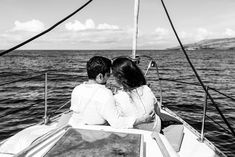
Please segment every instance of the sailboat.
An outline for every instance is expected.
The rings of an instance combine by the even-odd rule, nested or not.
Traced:
[[[44,123],[40,123],[29,127],[19,132],[13,136],[5,140],[0,143],[0,156],[12,157],[13,156],[19,157],[28,156],[112,156],[131,156],[150,157],[154,156],[173,157],[186,157],[190,156],[201,157],[209,157],[226,156],[223,152],[218,149],[214,144],[204,137],[204,129],[206,113],[206,107],[207,103],[204,104],[202,122],[202,128],[200,133],[177,115],[162,104],[162,90],[160,90],[160,101],[161,113],[165,116],[165,121],[172,122],[163,130],[163,134],[156,132],[152,129],[152,123],[144,124],[132,129],[116,129],[109,126],[95,125],[85,125],[73,128],[67,124],[72,111],[66,111],[61,114],[51,117],[47,117],[47,106],[45,102],[45,110]],[[149,69],[152,68],[157,71],[159,87],[162,85],[161,78],[159,75],[157,64],[151,56],[144,55],[136,57],[136,48],[138,32],[138,24],[139,0],[135,0],[135,16],[134,20],[135,30],[133,36],[133,45],[132,58],[141,62],[141,58],[147,58],[149,61],[149,65],[146,74]],[[8,50],[1,52],[1,56],[16,49],[24,45],[42,35],[48,32],[79,11],[89,4],[93,0],[90,0],[77,10],[45,31],[18,45]],[[174,31],[182,49],[188,59],[197,78],[205,91],[206,97],[206,103],[208,97],[213,103],[213,100],[197,73],[189,59],[177,35],[163,1],[162,2]],[[217,109],[233,134],[233,130],[217,106],[216,107]]]

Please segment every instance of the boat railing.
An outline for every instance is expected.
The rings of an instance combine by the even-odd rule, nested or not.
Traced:
[[[212,87],[208,86],[206,86],[206,91],[204,91],[205,96],[204,97],[203,113],[202,117],[202,121],[201,132],[200,136],[198,140],[201,142],[205,141],[204,140],[205,128],[205,123],[206,117],[213,121],[216,124],[225,131],[235,137],[234,130],[228,122],[225,122],[223,117],[222,118],[225,124],[227,125],[228,129],[227,129],[211,118],[207,115],[208,98],[208,94],[210,90],[212,90],[225,97],[235,102],[235,98],[232,97],[224,93],[223,93],[216,89]],[[145,57],[149,59],[149,64],[145,73],[145,77],[151,67],[155,68],[155,69],[157,73],[157,81],[159,81],[160,104],[162,108],[166,107],[162,102],[163,98],[162,93],[162,81],[166,81],[189,85],[201,87],[202,86],[198,83],[192,83],[183,81],[178,79],[174,79],[164,78],[160,77],[159,70],[157,63],[152,57],[146,55],[142,55],[138,57]],[[217,108],[216,109],[220,111],[222,113],[218,105],[216,105]],[[214,104],[216,102],[212,101],[212,105],[215,106]],[[220,116],[221,116],[221,114],[219,114]]]
[[[199,140],[201,142],[205,141],[204,140],[204,135],[205,121],[206,117],[207,105],[207,99],[208,95],[207,97],[207,92],[205,92],[205,101],[203,107],[203,116],[202,121],[201,134]],[[208,91],[208,86],[206,86],[206,90]]]
[[[8,84],[13,84],[19,82],[26,82],[31,80],[35,78],[40,78],[44,77],[44,94],[43,92],[44,98],[44,113],[43,122],[39,122],[39,124],[43,124],[41,123],[47,124],[50,120],[50,118],[55,116],[59,111],[70,103],[70,100],[69,100],[65,102],[61,105],[60,105],[58,109],[57,109],[52,113],[49,114],[48,111],[48,75],[59,75],[59,73],[56,74],[49,70],[50,71],[46,71],[39,73],[41,74],[34,75],[30,77],[27,77],[10,81],[5,82],[1,84],[0,83],[0,87],[3,86],[10,85]],[[8,115],[4,115],[0,117],[3,117]],[[33,125],[36,123],[32,124]]]

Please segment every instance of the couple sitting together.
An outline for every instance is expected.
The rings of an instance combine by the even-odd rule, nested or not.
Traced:
[[[69,123],[72,127],[76,127],[82,125],[95,125],[108,124],[115,128],[132,128],[139,124],[149,122],[155,120],[155,129],[160,132],[161,124],[159,116],[155,114],[154,110],[156,111],[160,111],[158,105],[154,105],[158,102],[156,98],[149,87],[146,85],[146,81],[144,75],[140,69],[131,59],[123,57],[119,57],[115,59],[112,64],[110,59],[104,57],[98,56],[94,56],[88,61],[86,66],[87,70],[88,77],[88,81],[75,87],[72,93],[71,98],[71,106],[70,108],[73,112],[71,117]],[[113,95],[112,91],[105,86],[106,83],[110,76],[111,70],[117,84],[121,86],[122,90],[118,91],[117,94]]]

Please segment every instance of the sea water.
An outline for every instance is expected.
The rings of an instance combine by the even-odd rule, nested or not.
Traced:
[[[45,73],[47,73],[47,84],[48,88],[47,92],[48,114],[53,115],[64,111],[69,108],[69,104],[62,109],[57,111],[59,107],[69,101],[73,88],[87,79],[86,72],[86,61],[94,55],[100,55],[112,58],[125,55],[128,56],[132,52],[128,50],[19,50],[0,57],[0,141],[13,135],[28,126],[42,121],[44,114]],[[152,57],[156,62],[158,66],[160,77],[165,80],[162,81],[163,104],[172,110],[200,132],[201,126],[203,106],[205,102],[205,94],[190,66],[182,52],[177,50],[139,50],[136,55],[147,55]],[[209,87],[209,92],[221,111],[227,119],[231,126],[235,129],[235,102],[230,98],[226,98],[225,94],[235,99],[235,54],[233,50],[228,51],[218,50],[198,50],[187,52],[191,61],[205,85]],[[228,132],[230,131],[221,118],[216,108],[212,105],[209,99],[208,104],[205,131],[205,137],[212,141],[214,144],[228,156],[234,156],[235,152],[235,138]],[[158,99],[160,98],[160,89],[156,70],[154,67],[149,69],[146,77],[149,84]],[[139,65],[144,73],[150,61],[146,58],[141,58]],[[109,87],[116,83],[112,77],[108,83]],[[216,89],[225,95],[222,95],[211,89]],[[16,80],[20,80],[13,83],[9,83]]]

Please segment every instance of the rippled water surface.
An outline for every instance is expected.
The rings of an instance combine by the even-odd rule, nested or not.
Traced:
[[[58,108],[70,99],[71,92],[75,86],[87,79],[85,65],[87,60],[94,55],[102,55],[111,58],[122,55],[129,55],[132,51],[108,50],[91,51],[45,50],[38,50],[30,51],[19,50],[21,51],[15,51],[7,55],[0,57],[0,141],[12,135],[30,125],[42,121],[44,114],[44,74],[47,70],[48,80],[48,113],[53,115]],[[201,127],[202,112],[205,96],[201,86],[180,83],[183,82],[199,84],[184,56],[181,51],[138,51],[137,55],[149,55],[157,61],[161,78],[172,80],[170,81],[162,81],[163,91],[163,103],[198,130],[199,132]],[[232,128],[235,128],[235,104],[231,98],[227,98],[212,89],[215,89],[231,97],[235,98],[235,51],[228,51],[202,50],[200,51],[189,51],[188,53],[191,60],[205,84],[210,87],[209,92],[228,121]],[[206,137],[210,140],[221,150],[229,156],[234,156],[235,152],[235,138],[228,133],[229,129],[222,121],[217,110],[208,99],[208,110],[205,127]],[[157,81],[157,74],[154,69],[150,69],[147,76],[147,79],[156,95],[159,99],[159,85]],[[145,72],[148,63],[145,58],[139,63]],[[56,113],[63,112],[68,106]],[[109,83],[111,85],[115,82],[111,79]],[[12,83],[7,83],[15,80],[22,80]],[[34,76],[32,79],[23,79]]]

